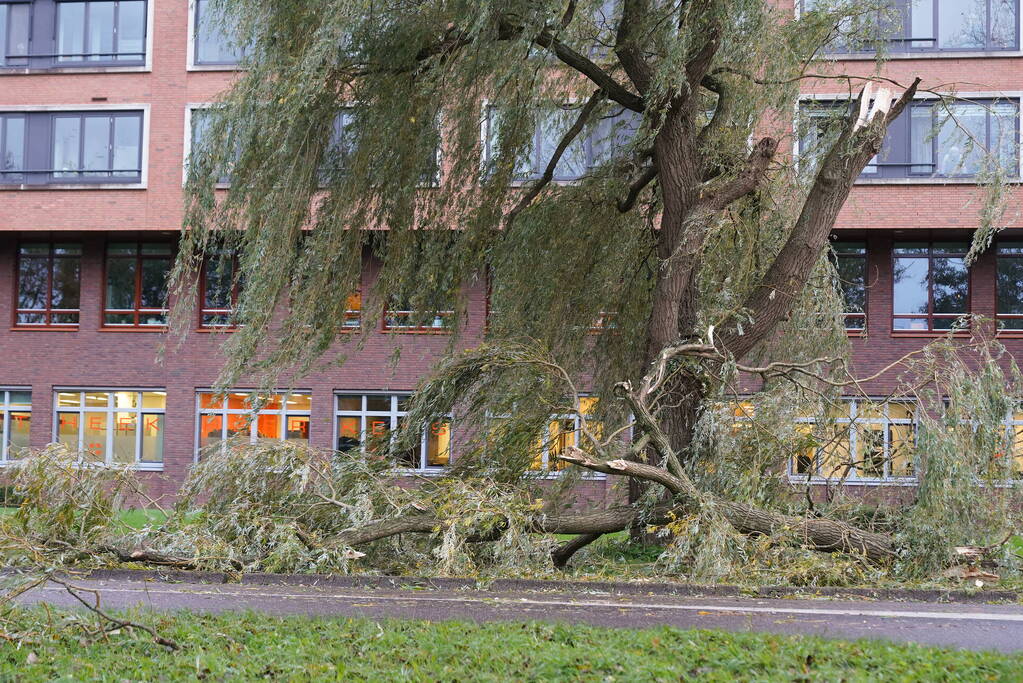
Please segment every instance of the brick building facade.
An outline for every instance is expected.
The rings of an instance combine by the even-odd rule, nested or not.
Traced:
[[[0,307],[0,428],[4,429],[0,463],[23,445],[40,446],[58,439],[76,442],[110,461],[136,462],[160,493],[173,493],[211,434],[233,433],[240,402],[216,409],[204,395],[220,369],[222,335],[204,327],[201,311],[195,311],[195,328],[181,341],[162,334],[162,305],[149,295],[160,283],[159,267],[168,260],[181,222],[183,169],[192,136],[193,110],[209,105],[235,78],[231,51],[196,20],[205,3],[194,0],[120,0],[116,1],[0,0]],[[961,312],[1004,318],[1004,340],[1012,353],[1023,352],[1023,326],[1012,321],[1023,309],[1004,283],[1023,248],[1011,229],[963,277],[935,284],[935,268],[957,270],[961,247],[977,224],[982,192],[970,168],[944,168],[943,139],[936,135],[929,157],[880,163],[857,184],[839,218],[835,236],[855,271],[862,266],[863,316],[850,316],[855,369],[868,375],[935,336]],[[335,448],[349,432],[379,421],[391,427],[400,416],[400,400],[381,397],[408,393],[449,342],[442,334],[414,334],[402,328],[374,331],[343,367],[311,373],[253,434],[306,440],[316,447]],[[936,40],[896,38],[884,74],[904,84],[922,76],[922,90],[956,84],[959,93],[986,104],[1005,103],[1012,139],[1001,148],[1019,177],[1019,101],[1023,91],[1023,54],[1020,50],[1018,1],[996,17],[988,1],[981,38],[965,46],[947,26],[975,3],[942,2],[932,17]],[[841,101],[850,95],[835,79],[822,79],[804,83],[804,105]],[[465,345],[481,338],[486,309],[483,285],[470,290]],[[876,66],[870,55],[850,53],[830,67],[834,73],[869,75]],[[450,441],[426,435],[416,463],[424,470],[440,462]],[[1023,193],[1012,183],[1005,217],[1023,236]],[[602,500],[612,496],[610,482],[586,481],[586,494]],[[988,137],[1001,120],[969,110]],[[893,389],[892,378],[881,378],[868,389],[882,397]],[[912,282],[928,290],[923,312]],[[895,266],[917,278],[895,283]],[[1015,24],[1010,32],[995,28],[1010,14]],[[911,131],[905,148],[920,155]],[[885,449],[898,432],[885,427]],[[396,344],[404,349],[395,365],[390,363]],[[457,458],[457,425],[449,446]]]

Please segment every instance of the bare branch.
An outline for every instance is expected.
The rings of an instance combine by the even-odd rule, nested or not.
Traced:
[[[639,195],[646,186],[656,178],[657,174],[657,169],[655,165],[650,165],[643,168],[639,176],[631,183],[626,197],[617,202],[617,207],[620,213],[626,213],[632,209]]]

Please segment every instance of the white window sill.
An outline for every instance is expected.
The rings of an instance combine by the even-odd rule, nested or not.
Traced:
[[[70,66],[43,68],[39,67],[0,67],[0,77],[7,76],[35,75],[77,74],[100,73],[143,73],[152,72],[152,65],[117,66],[112,65],[108,66]]]
[[[969,185],[979,186],[981,183],[975,178],[859,178],[854,182],[854,186],[885,185]],[[1008,184],[1019,185],[1023,180],[1019,176],[1007,179]]]
[[[240,71],[242,70],[238,64],[189,64],[186,69],[186,71],[193,72],[225,72]]]
[[[137,464],[127,466],[129,470],[136,471],[163,472],[165,468],[162,463],[143,463],[145,464],[135,463]],[[88,463],[75,463],[76,468],[102,467],[123,467],[123,465],[90,462]],[[0,461],[0,468],[17,465],[23,462],[23,458],[18,460],[12,460]]]
[[[7,191],[41,191],[58,190],[62,191],[67,190],[147,190],[147,183],[72,183],[60,184],[55,183],[53,184],[0,184],[0,192]]]
[[[1023,56],[1023,51],[1016,50],[994,51],[964,51],[958,52],[952,51],[918,52],[890,52],[886,54],[886,59],[893,60],[907,60],[954,59],[967,58],[971,59],[982,58],[1017,58]],[[876,61],[877,57],[876,53],[826,53],[822,55],[825,59],[837,61]]]
[[[919,485],[917,478],[860,479],[848,478],[844,480],[837,478],[830,479],[816,476],[810,478],[799,475],[788,475],[788,482],[793,485],[804,485],[808,484],[816,486],[863,486],[886,487],[914,487]]]

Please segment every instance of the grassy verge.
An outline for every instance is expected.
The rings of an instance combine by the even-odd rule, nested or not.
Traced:
[[[149,524],[156,524],[166,519],[166,514],[156,509],[125,509],[118,512],[117,517],[126,525],[136,529],[140,529]],[[17,507],[0,507],[0,515],[15,514]]]
[[[460,622],[386,621],[343,619],[278,618],[252,614],[210,615],[180,614],[135,616],[184,646],[176,654],[122,631],[105,642],[83,644],[76,629],[66,629],[26,647],[0,646],[0,680],[34,681],[69,680],[449,680],[765,680],[879,680],[946,681],[1019,680],[1023,657],[960,651],[870,641],[848,642],[759,634],[668,629],[626,630],[534,623],[473,624]],[[37,609],[18,613],[19,629],[42,624],[47,615]]]

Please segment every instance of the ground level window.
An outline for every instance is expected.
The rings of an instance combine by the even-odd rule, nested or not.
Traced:
[[[79,325],[80,301],[80,282],[82,247],[78,244],[22,243],[18,250],[18,273],[16,326],[51,326],[56,327],[75,326]]]
[[[231,392],[223,395],[211,391],[198,392],[197,400],[198,422],[198,446],[202,450],[236,437],[254,444],[258,441],[284,441],[308,445],[309,439],[311,404],[311,394],[304,392],[256,395],[250,392]]]
[[[1006,422],[1006,443],[1007,447],[1004,451],[995,453],[996,464],[1008,468],[1011,480],[1023,480],[1023,411],[1018,410],[1010,414]],[[1012,459],[1008,462],[1004,461],[1006,458]]]
[[[18,459],[20,455],[20,451],[30,445],[31,409],[32,400],[30,390],[4,389],[0,391],[0,462],[6,462]]]
[[[574,413],[552,415],[545,431],[537,441],[530,469],[536,471],[559,471],[568,466],[558,458],[570,447],[579,447],[582,442],[582,418],[594,414],[598,400],[594,397],[580,397],[577,409]],[[589,428],[599,437],[602,430],[600,423],[589,419]]]
[[[369,454],[377,452],[388,445],[407,414],[407,403],[411,396],[407,394],[347,394],[336,394],[337,450],[342,452],[357,449]],[[448,465],[450,461],[450,420],[438,420],[425,428],[418,443],[398,455],[396,464],[399,468],[422,470],[438,468]]]
[[[969,247],[966,243],[937,243],[895,242],[893,250],[893,331],[898,332],[939,331],[951,330],[956,320],[969,311],[969,277],[965,257]]]
[[[915,474],[915,404],[906,402],[875,402],[864,400],[846,400],[833,407],[825,419],[805,418],[798,420],[797,427],[811,437],[815,445],[809,449],[794,456],[790,463],[790,473],[793,477],[875,481],[911,479]]]
[[[166,391],[162,390],[60,390],[55,393],[55,440],[81,453],[91,461],[109,464],[136,465],[143,468],[162,466],[165,425]]]

